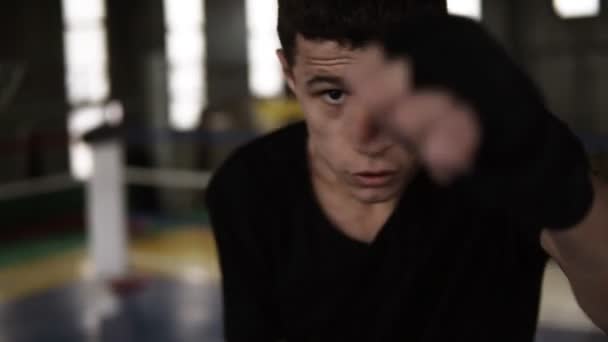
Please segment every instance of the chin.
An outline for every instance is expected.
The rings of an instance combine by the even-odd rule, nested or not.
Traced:
[[[359,189],[354,191],[353,192],[353,196],[358,200],[363,203],[371,204],[387,202],[393,200],[398,196],[398,192],[393,189]]]

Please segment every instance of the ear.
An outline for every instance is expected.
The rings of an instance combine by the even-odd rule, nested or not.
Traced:
[[[288,62],[283,49],[278,49],[276,52],[278,58],[281,64],[284,76],[291,91],[295,94],[295,82],[292,67]]]

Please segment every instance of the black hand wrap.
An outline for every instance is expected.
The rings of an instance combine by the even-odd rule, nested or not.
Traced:
[[[501,46],[476,22],[460,17],[444,16],[411,18],[406,25],[388,33],[383,43],[389,55],[396,58],[407,57],[413,64],[415,86],[425,88],[434,88],[447,90],[472,107],[479,116],[482,129],[482,141],[474,172],[460,180],[457,185],[464,185],[484,205],[506,211],[519,220],[545,228],[562,229],[572,226],[581,221],[589,210],[593,197],[589,163],[582,145],[565,124],[549,112],[539,91],[533,82],[509,56]]]

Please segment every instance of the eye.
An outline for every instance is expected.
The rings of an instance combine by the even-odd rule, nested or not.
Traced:
[[[343,103],[347,94],[344,91],[335,89],[334,90],[330,90],[323,92],[323,98],[328,104],[335,105],[339,105]]]

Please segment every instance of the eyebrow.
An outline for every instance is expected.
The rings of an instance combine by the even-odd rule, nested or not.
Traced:
[[[320,76],[315,76],[310,79],[306,82],[307,87],[311,88],[318,84],[329,84],[337,86],[344,89],[345,85],[344,80],[341,78],[333,76],[322,76],[318,75]]]

